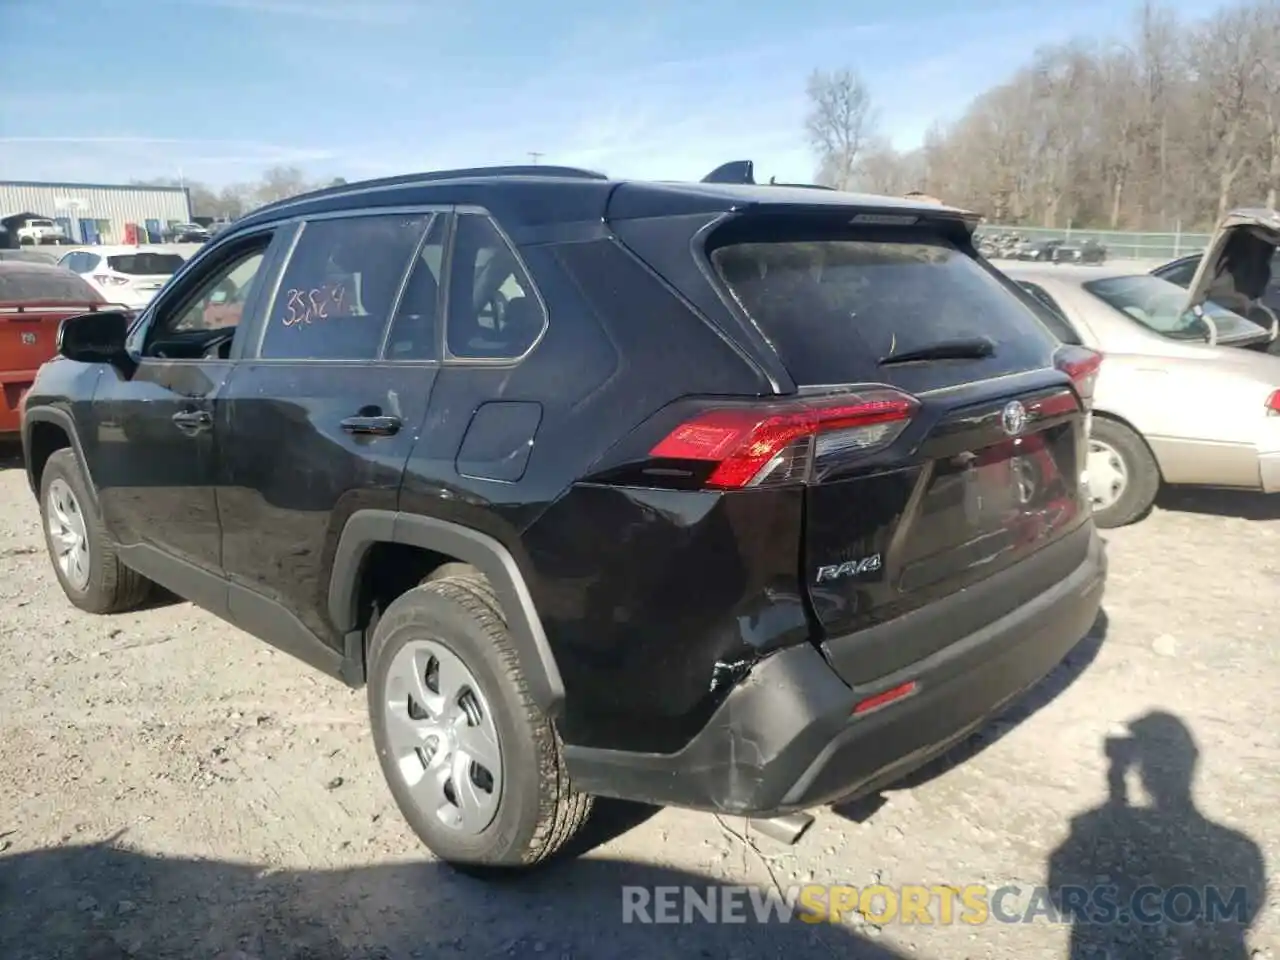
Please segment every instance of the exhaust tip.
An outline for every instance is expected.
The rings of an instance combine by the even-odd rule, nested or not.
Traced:
[[[748,820],[751,829],[785,845],[795,845],[814,822],[815,817],[802,811],[771,818]]]

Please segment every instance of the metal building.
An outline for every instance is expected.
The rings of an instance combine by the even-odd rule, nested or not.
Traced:
[[[17,230],[12,221],[30,216],[49,218],[60,224],[73,243],[82,244],[124,243],[126,239],[126,224],[135,224],[140,240],[159,242],[165,229],[172,224],[191,222],[190,195],[186,187],[160,187],[121,185],[0,181],[0,219],[10,225],[10,234]]]

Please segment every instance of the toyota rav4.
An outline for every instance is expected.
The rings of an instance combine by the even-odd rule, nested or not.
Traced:
[[[556,852],[579,829],[597,795],[771,819],[879,790],[960,740],[1046,675],[1089,630],[1100,607],[1106,565],[1082,477],[1096,354],[1056,340],[1021,292],[976,255],[973,215],[944,206],[715,176],[697,184],[618,181],[584,170],[539,166],[414,175],[336,187],[269,205],[235,222],[190,259],[136,319],[106,311],[68,319],[25,401],[22,441],[56,576],[72,604],[103,615],[136,607],[155,583],[351,685],[366,685],[373,742],[391,793],[412,828],[439,858],[474,869],[532,866]]]

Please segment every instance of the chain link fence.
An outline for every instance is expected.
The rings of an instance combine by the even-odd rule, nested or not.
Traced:
[[[1202,251],[1207,247],[1211,234],[1203,233],[1171,233],[1137,232],[1079,229],[1056,229],[983,223],[976,232],[978,238],[1015,234],[1028,241],[1059,239],[1081,242],[1091,239],[1104,246],[1110,260],[1137,260],[1166,261],[1185,255]]]

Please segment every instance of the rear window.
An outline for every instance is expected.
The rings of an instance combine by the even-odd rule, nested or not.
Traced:
[[[46,301],[70,303],[104,303],[102,295],[79,277],[69,272],[26,269],[28,270],[0,270],[0,305],[10,305]]]
[[[771,342],[791,374],[801,385],[838,384],[873,379],[900,383],[907,377],[919,390],[948,383],[996,376],[1041,365],[1052,350],[1052,339],[1025,303],[987,268],[936,234],[910,233],[888,239],[875,236],[833,239],[736,242],[711,250],[710,261],[733,296]],[[942,342],[986,337],[997,344],[994,356],[980,360],[930,362],[931,374],[923,378],[909,369],[917,364],[879,368],[878,361],[896,354],[924,349]]]
[[[118,272],[131,275],[172,275],[184,262],[181,256],[174,254],[147,252],[108,256],[107,263],[110,268]]]
[[[52,220],[40,219],[33,219],[28,221],[28,225],[32,227],[51,227],[54,225]]]

